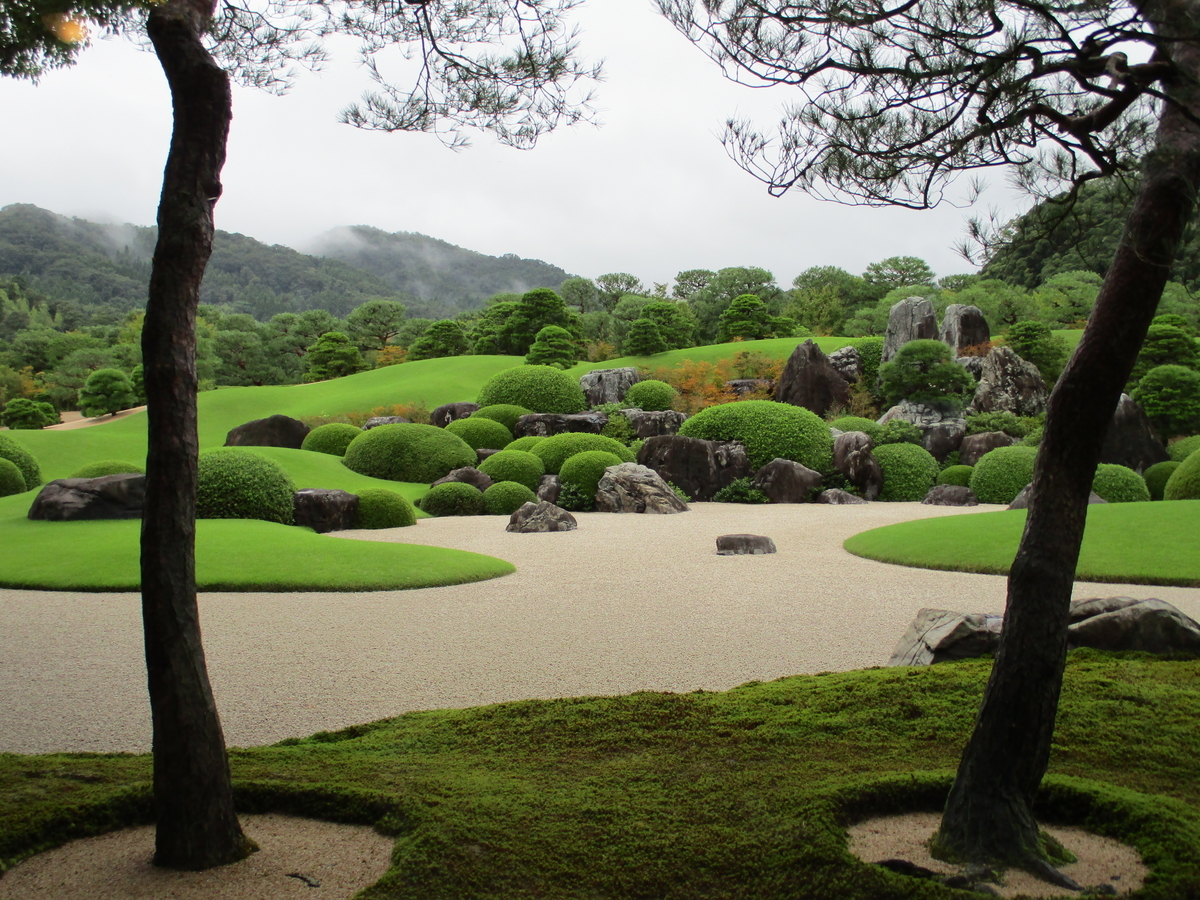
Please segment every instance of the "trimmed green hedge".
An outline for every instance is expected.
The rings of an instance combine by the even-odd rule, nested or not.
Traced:
[[[535,492],[523,484],[510,481],[499,481],[490,486],[482,493],[487,513],[491,515],[505,515],[510,516],[527,502],[536,502],[537,498]]]
[[[483,407],[471,414],[470,418],[481,419],[490,419],[503,425],[510,431],[510,437],[514,431],[519,418],[532,412],[531,410],[524,407],[511,404],[496,404],[489,406]]]
[[[1163,500],[1191,500],[1200,499],[1200,453],[1191,453],[1171,475],[1164,488],[1163,495]]]
[[[620,464],[624,461],[611,452],[600,450],[592,450],[574,454],[563,463],[559,472],[560,480],[564,486],[571,485],[584,497],[595,497],[598,483],[603,476],[606,468]]]
[[[450,516],[468,516],[485,514],[486,506],[483,493],[470,484],[458,482],[447,482],[432,487],[421,499],[421,509],[430,515],[439,517]]]
[[[546,470],[542,459],[533,453],[519,450],[506,449],[488,457],[479,464],[478,469],[492,478],[494,482],[515,482],[523,485],[531,490],[536,491]]]
[[[1018,493],[1032,480],[1034,464],[1037,453],[1036,448],[1017,445],[993,449],[976,462],[969,485],[980,503],[1005,504],[1011,503]]]
[[[109,475],[134,473],[139,474],[144,474],[144,468],[135,464],[114,460],[106,460],[85,465],[74,472],[70,478],[95,478]]]
[[[37,461],[30,452],[17,442],[5,435],[0,434],[0,457],[9,460],[20,470],[27,489],[32,489],[42,484],[41,472]]]
[[[301,449],[308,451],[318,452],[336,456],[343,457],[350,443],[363,432],[362,429],[350,424],[333,422],[318,426],[310,431],[303,440]]]
[[[1200,450],[1200,435],[1193,435],[1195,436],[1186,437],[1172,443],[1168,447],[1168,452],[1171,460],[1183,462],[1190,455],[1197,450]]]
[[[363,475],[394,481],[417,483],[430,483],[443,477],[454,469],[478,463],[476,451],[454,433],[430,425],[407,423],[379,426],[361,434],[350,443],[342,462],[348,468]]]
[[[969,487],[971,476],[973,472],[973,467],[965,465],[955,465],[942,470],[937,477],[936,484],[942,484]]]
[[[10,460],[0,457],[0,497],[5,497],[17,494],[24,493],[27,489],[21,470]]]
[[[359,491],[357,495],[359,499],[354,527],[360,529],[379,529],[414,526],[416,522],[416,511],[407,499],[396,492],[380,488],[368,488]]]
[[[616,455],[622,462],[636,462],[636,453],[616,440],[598,435],[582,433],[565,433],[547,437],[530,451],[541,459],[548,473],[559,474],[562,465],[572,456],[578,453],[597,450],[606,451]]]
[[[529,435],[513,440],[503,449],[508,450],[518,450],[527,452],[531,452],[533,447],[546,439],[544,436],[536,435]]]
[[[843,432],[864,432],[875,442],[882,427],[875,421],[864,417],[852,416],[843,416],[828,423],[830,427]]]
[[[584,411],[587,407],[584,395],[577,379],[552,366],[524,365],[502,371],[487,381],[480,390],[476,400],[481,408],[497,405],[516,405],[540,413],[575,413]]]
[[[485,449],[501,450],[513,440],[512,430],[500,422],[489,418],[478,418],[474,415],[452,421],[446,427],[446,431],[458,436],[474,450]]]
[[[625,408],[638,408],[648,411],[661,411],[670,409],[678,393],[672,386],[662,381],[650,379],[635,383],[627,391],[622,401]]]
[[[939,474],[939,466],[935,458],[921,446],[908,443],[895,443],[875,448],[873,453],[883,473],[883,483],[878,500],[886,502],[908,502],[921,501],[936,482]]]
[[[777,458],[795,461],[826,475],[832,470],[832,436],[826,423],[809,410],[787,404],[764,400],[748,400],[708,407],[686,420],[678,431],[680,435],[707,440],[740,441],[744,444],[751,464],[757,469]]]
[[[257,519],[289,525],[293,523],[295,485],[285,469],[274,461],[251,451],[234,447],[224,447],[200,453],[198,467],[197,518],[228,519]]]
[[[1115,464],[1099,464],[1093,481],[1092,490],[1108,503],[1131,502],[1147,502],[1151,500],[1151,495],[1144,479],[1130,468]]]
[[[1157,501],[1163,500],[1165,486],[1170,477],[1182,463],[1174,460],[1168,460],[1151,466],[1143,474],[1151,499]]]

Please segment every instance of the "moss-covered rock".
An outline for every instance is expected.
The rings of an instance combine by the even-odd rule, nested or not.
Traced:
[[[293,498],[296,488],[286,470],[275,461],[245,449],[225,447],[200,453],[198,465],[197,518],[259,519],[289,525],[293,524]]]
[[[510,481],[501,481],[493,484],[484,491],[482,495],[485,503],[486,512],[491,515],[503,515],[510,516],[527,502],[538,502],[535,492],[523,484]]]
[[[479,464],[478,469],[486,474],[495,482],[513,482],[521,484],[532,490],[536,491],[546,470],[542,459],[533,453],[519,450],[506,449],[490,456]]]
[[[511,436],[515,429],[517,421],[521,416],[530,414],[532,410],[512,404],[497,404],[481,408],[472,414],[471,418],[480,419],[491,419],[505,426],[509,431]]]
[[[565,433],[547,437],[530,451],[541,459],[548,473],[559,474],[561,467],[566,460],[578,453],[597,450],[609,452],[615,455],[623,462],[636,462],[636,453],[616,440],[598,435],[582,433]]]
[[[1163,500],[1165,486],[1170,477],[1181,463],[1174,460],[1168,460],[1154,465],[1145,470],[1142,476],[1146,484],[1151,499],[1155,501]]]
[[[1108,503],[1131,502],[1147,502],[1151,500],[1149,490],[1144,479],[1130,468],[1115,464],[1099,464],[1093,481],[1092,490]]]
[[[347,423],[338,423],[334,422],[318,426],[310,431],[305,437],[301,446],[303,450],[343,457],[350,443],[363,432],[362,429]]]
[[[948,467],[939,473],[936,483],[949,485],[970,487],[970,479],[973,472],[973,467],[965,465],[957,465]]]
[[[454,469],[477,464],[478,457],[474,449],[454,433],[429,425],[410,423],[378,426],[357,436],[349,445],[343,458],[343,465],[360,474],[387,480],[428,484],[444,476]]]
[[[685,421],[678,432],[682,436],[711,440],[740,441],[744,444],[752,466],[760,468],[776,458],[792,460],[824,474],[832,472],[832,436],[826,423],[809,410],[791,405],[762,400],[749,400],[708,407]]]
[[[416,513],[411,503],[404,497],[396,492],[380,488],[367,488],[357,493],[359,499],[354,526],[360,529],[380,529],[413,526],[416,522]]]
[[[575,413],[584,411],[587,406],[582,390],[577,379],[552,366],[524,365],[502,371],[490,379],[482,386],[476,401],[481,408],[496,405],[515,405],[538,413]]]
[[[20,444],[16,441],[3,434],[0,434],[0,457],[9,460],[20,470],[27,489],[32,489],[42,484],[40,468],[34,456]]]
[[[116,460],[106,460],[88,464],[78,469],[72,473],[71,478],[94,478],[117,474],[125,474],[129,473],[144,474],[144,467],[135,464]]]
[[[885,502],[919,502],[935,484],[939,474],[939,467],[935,458],[921,446],[908,443],[894,443],[875,448],[873,452],[883,474],[883,483],[878,499]]]
[[[975,465],[969,485],[980,503],[1005,504],[1011,503],[1018,493],[1032,480],[1034,463],[1037,453],[1037,448],[1017,445],[997,448],[984,455]]]
[[[21,470],[10,460],[0,457],[0,497],[4,497],[24,493],[27,489]]]
[[[591,450],[574,454],[563,463],[558,474],[563,486],[570,485],[584,497],[595,497],[599,480],[603,477],[606,468],[618,465],[625,461],[610,452],[601,450]]]
[[[421,500],[421,509],[430,515],[439,517],[450,516],[468,516],[485,514],[486,506],[483,493],[472,485],[456,482],[448,482],[431,487]]]
[[[477,418],[475,413],[469,417],[455,420],[446,425],[446,430],[459,437],[475,450],[486,448],[501,450],[514,439],[511,430],[500,422],[489,418]]]
[[[659,380],[648,379],[637,383],[630,387],[623,398],[623,406],[630,408],[638,408],[648,411],[660,411],[670,409],[678,393],[671,385]]]

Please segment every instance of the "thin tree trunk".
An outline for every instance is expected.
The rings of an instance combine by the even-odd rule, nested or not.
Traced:
[[[214,11],[210,2],[170,0],[149,13],[148,32],[169,83],[173,102],[174,126],[158,214],[159,235],[154,255],[142,344],[145,387],[148,404],[149,437],[141,564],[143,621],[153,728],[153,786],[157,828],[155,865],[200,870],[244,858],[252,849],[234,814],[230,771],[221,728],[206,670],[199,625],[194,562],[197,453],[195,322],[201,280],[211,251],[213,235],[212,208],[221,192],[220,178],[231,114],[229,79],[200,43],[201,28]]]
[[[1003,635],[973,732],[960,764],[936,841],[939,854],[975,862],[993,862],[1026,867],[1065,884],[1071,881],[1049,867],[1031,811],[1036,791],[1047,767],[1066,657],[1068,614],[1076,565],[1084,529],[1089,494],[1104,435],[1144,339],[1195,205],[1200,178],[1200,130],[1178,106],[1165,104],[1159,123],[1156,149],[1146,160],[1143,178],[1118,248],[1081,342],[1050,397],[1044,436],[1035,467],[1032,498],[1021,544],[1010,573]],[[1169,53],[1183,74],[1166,86],[1170,96],[1193,115],[1200,110],[1195,74],[1200,72],[1200,48],[1180,42]],[[1196,0],[1156,3],[1148,16],[1158,32],[1195,33],[1191,22]]]

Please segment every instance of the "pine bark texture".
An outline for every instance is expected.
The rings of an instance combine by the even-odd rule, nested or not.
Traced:
[[[220,177],[231,115],[229,79],[201,44],[201,33],[214,8],[205,0],[169,0],[150,11],[147,30],[171,88],[174,126],[158,213],[158,239],[153,260],[142,347],[149,430],[141,563],[143,623],[153,730],[153,792],[157,827],[155,865],[181,869],[202,869],[242,859],[253,847],[241,830],[234,812],[230,768],[201,645],[195,578],[195,518],[198,444],[196,407],[195,324],[201,282],[211,251],[214,230],[212,209],[221,192]]]
[[[937,838],[939,853],[975,862],[997,862],[1047,871],[1032,812],[1036,790],[1047,768],[1066,658],[1068,614],[1076,565],[1086,520],[1087,502],[1104,435],[1152,319],[1195,204],[1200,178],[1200,84],[1200,50],[1194,38],[1200,18],[1200,1],[1168,0],[1144,6],[1144,14],[1161,38],[1185,35],[1189,39],[1165,45],[1178,73],[1162,87],[1173,102],[1162,105],[1154,152],[1146,159],[1142,180],[1119,246],[1082,339],[1049,400],[1045,430],[1034,473],[1033,495],[1021,544],[1010,573],[1004,631],[974,729],[962,759]]]

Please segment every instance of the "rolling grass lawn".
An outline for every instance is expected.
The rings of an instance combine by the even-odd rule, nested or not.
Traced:
[[[1200,501],[1186,501],[1101,504],[1090,505],[1076,579],[1086,581],[1200,587]],[[870,530],[851,537],[843,544],[847,552],[884,562],[915,567],[1006,575],[1015,555],[1025,523],[1026,510],[1006,510],[908,522]]]
[[[972,896],[860,862],[847,851],[843,826],[871,814],[940,808],[971,726],[991,662],[973,660],[924,668],[881,669],[789,678],[725,691],[516,702],[470,709],[421,712],[271,746],[231,750],[237,804],[243,812],[277,811],[372,825],[396,839],[391,870],[357,897],[367,900],[502,900],[612,898],[623,900],[692,900],[703,897],[754,900],[952,900]],[[1200,714],[1200,662],[1081,650],[1070,654],[1039,818],[1083,825],[1135,845],[1151,870],[1151,881],[1137,897],[1182,900],[1200,895],[1200,755],[1195,752]],[[149,756],[88,754],[0,755],[0,867],[68,839],[149,820]]]

